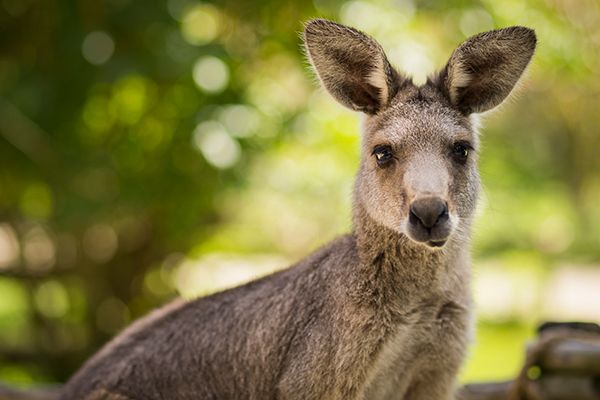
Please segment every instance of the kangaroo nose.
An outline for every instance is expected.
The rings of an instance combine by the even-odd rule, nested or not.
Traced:
[[[435,226],[436,224],[444,222],[449,218],[447,204],[448,203],[437,197],[425,197],[413,201],[410,208],[409,222],[413,224],[420,224],[429,229]]]

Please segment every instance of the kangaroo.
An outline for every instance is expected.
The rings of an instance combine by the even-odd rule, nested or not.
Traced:
[[[508,96],[532,58],[537,41],[533,30],[517,26],[477,34],[460,45],[452,54],[446,66],[420,86],[392,67],[379,43],[364,33],[331,21],[316,18],[305,25],[303,39],[308,57],[323,87],[342,105],[364,114],[361,158],[354,191],[353,229],[287,269],[236,288],[191,301],[178,300],[134,323],[93,356],[62,388],[59,399],[299,399],[377,399],[446,400],[454,398],[455,379],[472,335],[473,308],[470,293],[470,232],[480,186],[478,164],[479,135],[472,116],[495,108]]]

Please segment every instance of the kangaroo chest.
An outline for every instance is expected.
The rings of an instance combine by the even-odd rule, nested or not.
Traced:
[[[369,369],[363,396],[364,399],[401,399],[424,374],[430,375],[438,369],[453,370],[459,366],[465,351],[470,329],[470,316],[468,308],[454,300],[440,299],[424,305],[416,312],[412,313],[391,330],[377,354],[372,365]]]

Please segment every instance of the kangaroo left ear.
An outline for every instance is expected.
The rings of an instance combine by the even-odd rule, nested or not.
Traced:
[[[390,64],[381,46],[372,38],[353,28],[322,19],[317,19],[308,22],[305,26],[304,35],[304,42],[308,57],[323,85],[332,96],[341,104],[351,109],[364,112],[368,114],[374,114],[387,107],[398,90],[400,77]]]
[[[447,65],[441,72],[438,78],[442,91],[446,93],[452,104],[465,114],[478,113],[490,110],[497,106],[509,95],[532,58],[537,42],[535,32],[531,29],[519,26],[502,29],[481,33],[472,37],[459,46],[452,55]]]

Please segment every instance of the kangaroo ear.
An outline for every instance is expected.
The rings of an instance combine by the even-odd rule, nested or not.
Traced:
[[[481,33],[472,37],[459,46],[454,52],[445,68],[440,74],[440,82],[442,86],[442,90],[446,93],[453,105],[466,114],[477,113],[487,111],[497,106],[508,96],[532,58],[536,45],[536,35],[532,29],[517,26]]]
[[[397,91],[399,86],[399,77],[388,61],[382,48],[376,41],[359,31],[333,22],[321,19],[317,19],[308,22],[305,26],[304,33],[304,42],[307,54],[312,65],[323,85],[338,102],[349,108],[367,113],[374,114],[386,107]]]

